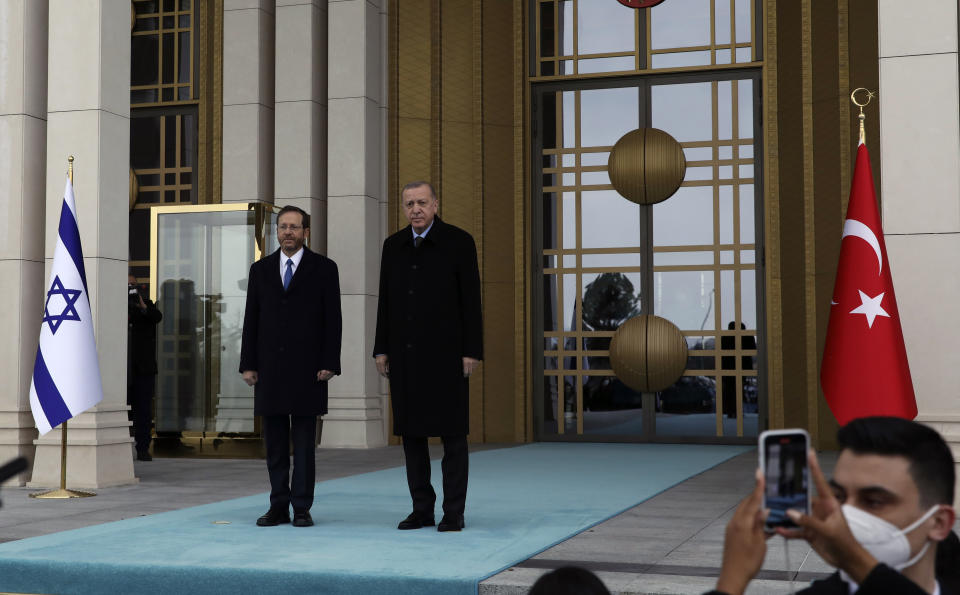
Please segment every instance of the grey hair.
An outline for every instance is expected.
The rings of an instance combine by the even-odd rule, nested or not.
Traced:
[[[428,187],[434,200],[437,200],[437,195],[434,187],[430,182],[421,180],[412,181],[404,185],[401,191],[401,198],[407,190],[418,188],[424,186]]]

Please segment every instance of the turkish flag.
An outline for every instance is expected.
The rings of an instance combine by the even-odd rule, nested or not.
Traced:
[[[868,152],[865,144],[859,144],[849,203],[843,229],[839,263],[830,313],[820,377],[826,400],[839,423],[843,425],[856,418],[881,415],[913,419],[918,413],[876,199]]]

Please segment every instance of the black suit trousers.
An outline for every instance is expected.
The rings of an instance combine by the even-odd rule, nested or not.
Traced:
[[[407,478],[414,511],[423,518],[434,518],[434,508],[436,500],[436,494],[431,484],[431,467],[427,437],[402,436],[405,457]],[[468,478],[468,445],[466,436],[442,436],[444,453],[441,463],[444,496],[443,505],[444,514],[455,515],[464,515]]]
[[[151,444],[151,434],[153,415],[153,403],[155,375],[135,374],[128,376],[127,397],[127,404],[131,407],[128,417],[133,423],[136,450],[139,454],[148,452]]]
[[[317,416],[270,415],[262,417],[262,428],[265,439],[267,465],[271,485],[270,504],[271,508],[287,509],[292,503],[294,511],[307,511],[312,507],[315,484],[315,463]],[[291,437],[293,445],[293,467],[292,482],[290,476],[290,447]]]

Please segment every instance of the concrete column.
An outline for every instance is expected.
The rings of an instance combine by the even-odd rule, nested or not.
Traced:
[[[329,78],[328,225],[328,254],[339,264],[344,324],[342,359],[343,375],[330,383],[330,413],[324,418],[323,446],[372,447],[385,445],[387,441],[387,410],[386,387],[376,372],[371,355],[375,329],[380,250],[386,227],[386,58],[386,0],[341,0],[329,2]]]
[[[222,199],[223,203],[259,200],[272,203],[274,198],[274,78],[275,0],[224,0],[223,49],[223,112]]]
[[[960,313],[952,305],[960,291],[960,216],[960,98],[958,94],[958,6],[956,0],[931,0],[917,5],[915,10],[902,11],[902,4],[893,0],[879,1],[880,76],[880,121],[882,152],[882,210],[885,238],[919,410],[918,420],[933,426],[951,443],[956,460],[960,461],[960,411],[957,395],[960,384],[960,352],[956,347],[956,329],[960,328]]]
[[[0,4],[0,155],[5,155],[6,165],[0,168],[0,300],[0,325],[7,330],[0,342],[0,360],[6,363],[7,373],[0,377],[0,464],[20,455],[33,459],[37,434],[29,405],[29,390],[40,328],[39,306],[43,299],[44,164],[46,151],[47,105],[47,1],[12,0]],[[25,476],[20,476],[6,485],[23,485]]]
[[[276,205],[293,205],[301,208],[311,216],[310,248],[318,252],[326,254],[326,191],[327,75],[327,4],[325,0],[277,0],[276,15],[275,160],[274,191]]]
[[[70,421],[67,479],[69,487],[103,487],[137,482],[133,472],[126,401],[126,364],[125,360],[127,324],[125,310],[128,245],[130,14],[125,10],[115,10],[114,1],[94,0],[80,3],[69,0],[49,0],[49,18],[46,159],[45,269],[42,284],[46,284],[55,248],[68,155],[75,155],[74,189],[104,395],[102,403]],[[31,486],[56,486],[60,480],[60,432],[55,430],[38,439]],[[23,334],[36,333],[39,327],[23,330]]]

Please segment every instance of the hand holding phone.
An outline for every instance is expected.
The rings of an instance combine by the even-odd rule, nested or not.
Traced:
[[[811,491],[810,475],[807,457],[810,441],[808,433],[802,429],[767,430],[759,435],[759,460],[765,483],[763,507],[770,510],[766,520],[766,527],[772,531],[775,527],[793,528],[797,526],[786,514],[787,509],[794,509],[806,514],[810,513]]]

